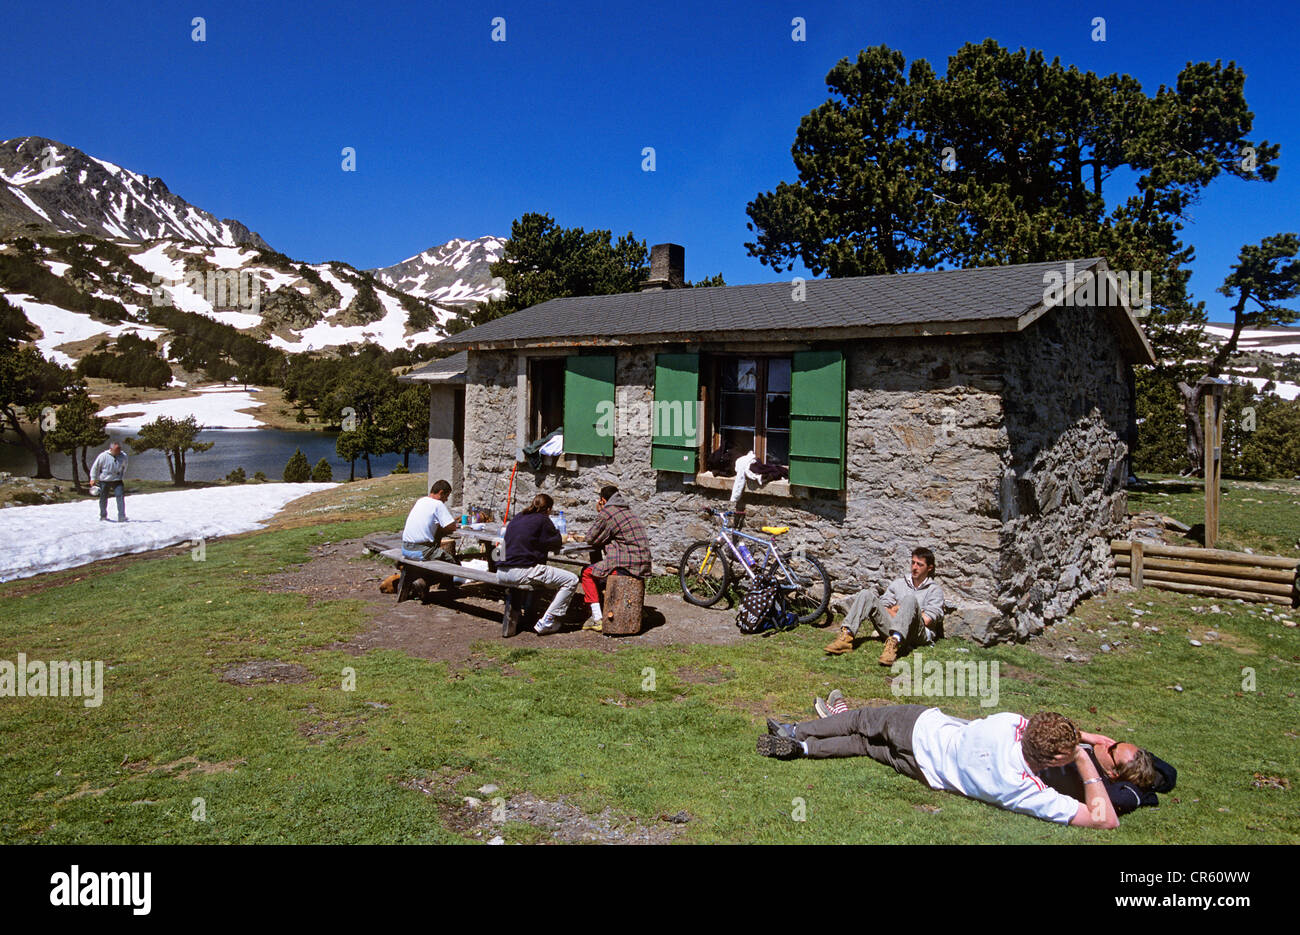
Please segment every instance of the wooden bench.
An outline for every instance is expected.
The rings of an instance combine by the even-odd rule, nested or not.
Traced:
[[[382,557],[390,559],[397,563],[400,574],[397,591],[398,603],[411,598],[412,583],[414,578],[423,576],[412,573],[413,568],[429,572],[436,578],[450,580],[457,577],[502,588],[505,593],[502,623],[502,638],[513,637],[519,630],[526,616],[531,614],[535,589],[530,585],[503,585],[499,583],[495,572],[484,571],[444,561],[419,561],[404,557],[399,548],[385,550],[380,553]]]

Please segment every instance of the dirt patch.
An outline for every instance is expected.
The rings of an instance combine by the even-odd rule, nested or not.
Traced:
[[[201,760],[194,756],[188,756],[172,762],[151,767],[147,769],[147,774],[152,775],[161,772],[169,773],[174,779],[185,780],[196,774],[203,775],[231,772],[238,766],[248,762],[243,758],[235,760],[210,762]]]
[[[510,798],[498,797],[484,799],[466,796],[459,809],[462,833],[471,838],[490,840],[500,837],[511,822],[521,822],[539,830],[545,834],[539,843],[579,844],[668,844],[682,834],[691,816],[683,812],[661,817],[661,824],[645,825],[632,818],[618,814],[608,807],[595,815],[589,815],[562,795],[553,802],[524,793]]]
[[[1290,781],[1284,777],[1271,776],[1262,774],[1257,772],[1253,774],[1252,787],[1259,789],[1265,789],[1288,790],[1290,787]]]
[[[357,746],[365,742],[365,734],[359,730],[365,723],[367,718],[363,716],[340,718],[322,718],[318,709],[313,705],[309,705],[302,711],[311,716],[310,720],[300,722],[295,726],[298,734],[307,739],[310,745],[319,745],[336,738],[345,737],[344,747]]]
[[[1003,678],[1009,678],[1030,683],[1046,681],[1046,676],[1022,668],[1006,662],[1000,662],[998,672],[999,676]]]
[[[674,674],[679,680],[693,684],[718,684],[729,680],[735,677],[734,671],[730,666],[715,665],[707,668],[683,667],[676,670]]]
[[[271,660],[252,660],[247,662],[231,665],[224,668],[220,677],[221,681],[239,685],[248,685],[262,683],[301,683],[313,677],[311,671],[302,665]]]
[[[410,599],[398,605],[395,595],[380,594],[379,582],[393,572],[390,562],[364,556],[363,539],[324,542],[313,548],[309,561],[292,569],[263,578],[263,587],[274,592],[305,594],[310,601],[351,599],[363,601],[367,627],[350,640],[327,647],[360,655],[372,649],[394,649],[415,657],[480,667],[498,663],[474,662],[474,644],[481,640],[501,640],[502,602],[498,590],[489,586],[464,587],[455,591],[434,590],[427,605]],[[509,640],[511,647],[577,649],[614,653],[624,646],[729,645],[746,639],[734,625],[734,612],[724,609],[703,609],[687,604],[679,594],[647,594],[645,598],[646,627],[640,635],[616,637],[580,629],[586,610],[580,596],[574,599],[563,631],[542,637],[527,629]]]

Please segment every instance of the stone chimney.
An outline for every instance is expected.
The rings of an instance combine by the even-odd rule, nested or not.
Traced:
[[[679,245],[668,243],[652,246],[649,278],[640,285],[640,291],[658,291],[666,289],[681,288],[685,286],[684,269],[684,248]]]

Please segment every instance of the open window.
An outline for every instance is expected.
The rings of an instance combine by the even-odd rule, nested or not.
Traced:
[[[529,405],[526,443],[535,442],[554,430],[563,428],[564,418],[565,357],[533,357],[528,360],[528,387]]]
[[[563,450],[566,455],[580,454],[610,457],[613,453],[615,426],[615,359],[613,355],[577,355],[573,356],[535,356],[527,359],[527,422],[522,431],[528,436],[524,443],[525,449],[558,429],[563,433]]]
[[[725,451],[734,459],[752,449],[760,461],[788,466],[790,455],[790,415],[792,360],[791,356],[734,356],[716,355],[710,358],[708,391],[710,426],[710,452]]]

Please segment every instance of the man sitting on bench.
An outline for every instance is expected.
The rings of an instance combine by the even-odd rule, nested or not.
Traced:
[[[497,565],[497,582],[504,586],[532,585],[559,588],[543,616],[533,628],[540,635],[557,632],[579,583],[578,576],[568,571],[551,567],[547,563],[547,552],[561,548],[564,540],[548,516],[554,503],[549,495],[539,492],[529,506],[509,520],[504,531],[504,557]]]
[[[442,548],[441,541],[455,530],[457,522],[445,505],[452,488],[448,481],[440,479],[432,484],[427,497],[421,497],[410,510],[402,535],[402,558],[418,561],[442,560],[458,563],[457,559]],[[411,585],[417,599],[424,600],[427,583],[423,578],[416,578]]]

